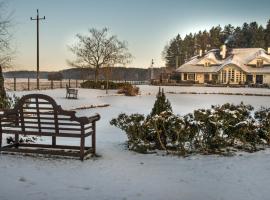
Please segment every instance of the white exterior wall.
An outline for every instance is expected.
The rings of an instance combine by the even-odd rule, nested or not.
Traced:
[[[184,78],[184,73],[181,73],[181,79],[183,82]]]
[[[270,84],[270,74],[267,74],[263,75],[263,83],[266,84]]]
[[[196,75],[196,81],[198,81],[200,83],[204,83],[204,74],[202,73],[196,73],[195,77]]]

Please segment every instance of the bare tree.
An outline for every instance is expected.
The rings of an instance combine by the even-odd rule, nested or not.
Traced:
[[[10,106],[10,100],[7,95],[5,91],[4,84],[4,80],[2,72],[2,69],[10,66],[11,59],[14,53],[11,49],[10,45],[11,37],[10,30],[9,32],[11,25],[11,14],[7,15],[6,14],[5,6],[5,2],[0,2],[0,109],[2,109]]]
[[[10,63],[12,58],[14,54],[10,45],[11,38],[12,36],[9,30],[10,30],[11,24],[11,14],[6,15],[5,12],[6,12],[5,8],[5,4],[4,2],[0,2],[0,64],[2,68],[5,68],[10,66]]]
[[[117,36],[113,35],[109,35],[107,27],[100,30],[93,28],[89,30],[89,34],[85,35],[77,34],[76,36],[78,39],[78,43],[74,44],[73,46],[69,46],[69,49],[76,55],[77,59],[74,61],[68,61],[69,64],[75,67],[84,68],[95,68],[95,81],[98,81],[99,69],[104,66],[105,67],[109,65],[121,64],[125,64],[131,62],[132,55],[128,51],[127,42],[118,40]]]

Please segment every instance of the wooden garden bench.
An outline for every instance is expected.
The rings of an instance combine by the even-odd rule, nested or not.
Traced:
[[[12,152],[31,153],[55,155],[70,156],[78,157],[82,160],[84,160],[85,156],[91,153],[95,156],[96,150],[96,123],[100,118],[99,113],[90,117],[75,117],[75,111],[66,111],[61,108],[61,106],[57,105],[54,99],[46,95],[40,94],[29,94],[22,97],[17,103],[13,109],[4,111],[0,116],[0,152]],[[21,141],[21,136],[42,136],[43,140],[32,144]],[[14,143],[2,146],[3,134],[8,134],[15,135]],[[92,145],[85,146],[86,140],[90,135],[91,141],[88,142]],[[67,143],[71,144],[75,142],[78,145],[66,145]],[[57,139],[62,138],[60,141]]]
[[[77,99],[78,93],[78,89],[70,88],[67,84],[66,86],[66,98],[72,98]]]

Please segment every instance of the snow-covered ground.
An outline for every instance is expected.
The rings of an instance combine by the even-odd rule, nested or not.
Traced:
[[[79,116],[90,115],[97,112],[101,114],[101,119],[97,124],[97,153],[102,157],[95,159],[90,159],[83,162],[71,159],[35,157],[26,157],[18,155],[0,155],[0,200],[27,199],[31,200],[42,199],[106,199],[111,200],[144,199],[151,200],[176,199],[227,200],[236,199],[251,200],[255,199],[268,200],[270,195],[269,187],[270,183],[270,150],[263,151],[251,154],[244,153],[240,155],[232,157],[208,156],[192,156],[187,158],[157,155],[147,155],[139,154],[126,150],[124,143],[126,139],[125,134],[118,129],[109,125],[109,120],[121,112],[132,113],[149,113],[153,105],[158,87],[150,86],[141,86],[142,96],[134,97],[114,96],[115,91],[111,91],[107,96],[104,91],[99,90],[79,89],[79,100],[69,100],[64,98],[65,94],[65,89],[48,90],[39,92],[52,96],[63,108],[68,109],[89,105],[110,104],[110,107],[81,110],[76,111]],[[181,114],[185,114],[199,108],[209,108],[212,104],[235,103],[243,102],[252,105],[256,108],[269,105],[270,97],[252,96],[217,95],[211,94],[205,95],[183,94],[168,94],[167,96],[171,102],[174,112]],[[204,89],[208,91],[221,91],[226,90],[237,93],[244,92],[261,94],[270,93],[269,89],[232,88],[164,87],[166,92],[196,91]],[[31,92],[16,92],[18,96]]]
[[[201,94],[203,93],[216,94],[220,93],[235,94],[241,94],[266,95],[270,95],[270,89],[268,88],[253,88],[243,87],[239,88],[225,87],[210,87],[198,86],[194,87],[188,86],[176,86],[174,87],[170,86],[162,86],[162,88],[164,88],[166,92],[171,93],[197,93]],[[146,93],[151,92],[154,86],[151,86],[146,85],[142,86],[139,86],[143,88],[143,93],[148,94]]]

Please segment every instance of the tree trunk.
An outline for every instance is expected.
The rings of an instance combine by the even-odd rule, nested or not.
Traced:
[[[95,81],[97,84],[98,80],[99,70],[99,66],[98,65],[95,69]]]
[[[0,64],[0,107],[1,109],[4,108],[5,104],[4,102],[6,102],[6,97],[7,99],[6,92],[4,86],[4,80],[2,72],[2,67]]]
[[[2,68],[0,64],[0,97],[1,99],[6,98],[6,94],[4,86],[4,80],[2,72]]]

